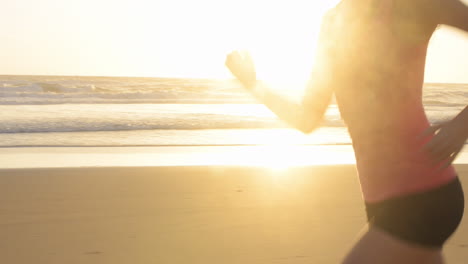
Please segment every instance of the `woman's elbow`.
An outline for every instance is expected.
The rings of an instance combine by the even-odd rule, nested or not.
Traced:
[[[302,123],[298,126],[297,127],[298,130],[305,134],[310,134],[315,131],[318,127],[318,122],[300,122]]]
[[[297,115],[295,119],[294,126],[296,128],[300,131],[305,134],[309,134],[316,130],[320,125],[323,119],[325,109],[326,108],[317,110],[317,109],[308,107],[308,111],[302,111],[300,115]]]

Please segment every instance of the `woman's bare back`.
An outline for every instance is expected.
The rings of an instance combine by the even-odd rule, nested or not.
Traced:
[[[375,1],[380,3],[367,9],[354,6],[355,2],[345,1],[328,14],[325,28],[328,36],[326,42],[329,47],[327,53],[329,70],[333,73],[333,87],[344,118],[353,130],[363,131],[381,128],[383,124],[382,115],[387,117],[388,122],[396,122],[401,116],[401,111],[407,112],[407,107],[412,108],[421,103],[426,53],[429,40],[437,24],[428,24],[424,27],[414,17],[404,17],[398,9],[394,1]],[[411,26],[416,24],[420,26],[416,28]]]
[[[351,1],[344,1],[328,13],[324,22],[324,33],[322,39],[326,52],[323,58],[323,65],[332,77],[327,84],[333,87],[340,111],[352,138],[364,193],[367,201],[374,201],[435,186],[452,178],[455,172],[450,168],[436,175],[432,169],[429,158],[419,151],[425,143],[417,138],[430,126],[425,114],[422,102],[422,90],[424,79],[425,60],[429,40],[437,24],[428,20],[413,7],[408,6],[407,0],[381,0],[364,8]],[[425,176],[425,180],[419,179],[416,175]]]

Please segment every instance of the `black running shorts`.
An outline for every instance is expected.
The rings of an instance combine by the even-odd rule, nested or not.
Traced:
[[[366,203],[366,211],[368,220],[370,224],[398,238],[408,242],[426,247],[435,248],[441,248],[447,239],[454,233],[462,218],[464,210],[464,196],[460,181],[458,177],[452,181],[437,188],[422,192],[389,199],[375,203]]]

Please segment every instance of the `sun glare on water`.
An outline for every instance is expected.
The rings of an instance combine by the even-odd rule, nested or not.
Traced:
[[[294,145],[267,145],[263,146],[230,148],[222,155],[215,156],[220,165],[238,165],[260,167],[268,168],[274,171],[283,171],[293,167],[303,166],[320,165],[354,164],[353,152],[349,148],[349,146],[316,146]]]
[[[221,165],[241,165],[267,167],[275,171],[281,171],[286,170],[291,167],[314,165],[345,164],[353,163],[353,156],[348,147],[325,145],[330,142],[334,142],[339,135],[337,131],[326,129],[319,129],[311,135],[307,135],[294,129],[280,128],[272,129],[244,129],[236,131],[232,131],[232,139],[238,140],[252,146],[232,146],[225,148],[222,154],[210,157],[210,160],[215,160]],[[229,115],[248,116],[259,118],[274,118],[274,114],[263,105],[259,104],[231,105],[219,105],[217,112]],[[328,112],[338,111],[332,107]]]

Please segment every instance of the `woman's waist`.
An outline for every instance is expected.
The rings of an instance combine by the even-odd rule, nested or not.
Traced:
[[[425,137],[423,133],[429,126],[429,122],[417,128],[410,129],[406,128],[384,127],[377,129],[370,129],[368,128],[360,130],[349,128],[350,135],[352,139],[354,150],[358,156],[364,159],[371,159],[384,156],[388,159],[394,159],[397,161],[409,159],[418,159],[424,157],[424,153],[421,152],[423,147],[430,139],[429,137]]]
[[[363,110],[362,111],[342,112],[343,119],[347,125],[351,136],[354,140],[377,140],[388,139],[403,140],[407,138],[413,138],[419,135],[430,126],[428,119],[424,112],[415,109],[406,111],[401,110],[393,111],[374,109],[369,108],[367,111]]]
[[[439,164],[434,164],[428,159],[426,155],[417,156],[387,157],[384,155],[371,158],[363,158],[356,154],[357,166],[360,180],[363,193],[366,201],[376,201],[398,196],[435,187],[446,182],[455,177],[455,171],[452,166],[445,168],[441,168]]]
[[[423,129],[412,131],[407,131],[404,133],[386,133],[389,131],[383,131],[379,133],[370,134],[366,136],[362,135],[359,137],[353,137],[353,146],[357,162],[363,164],[367,167],[372,167],[374,166],[391,170],[400,170],[401,167],[406,170],[423,168],[431,166],[431,158],[429,153],[424,150],[424,146],[431,138],[425,138],[422,134]]]

